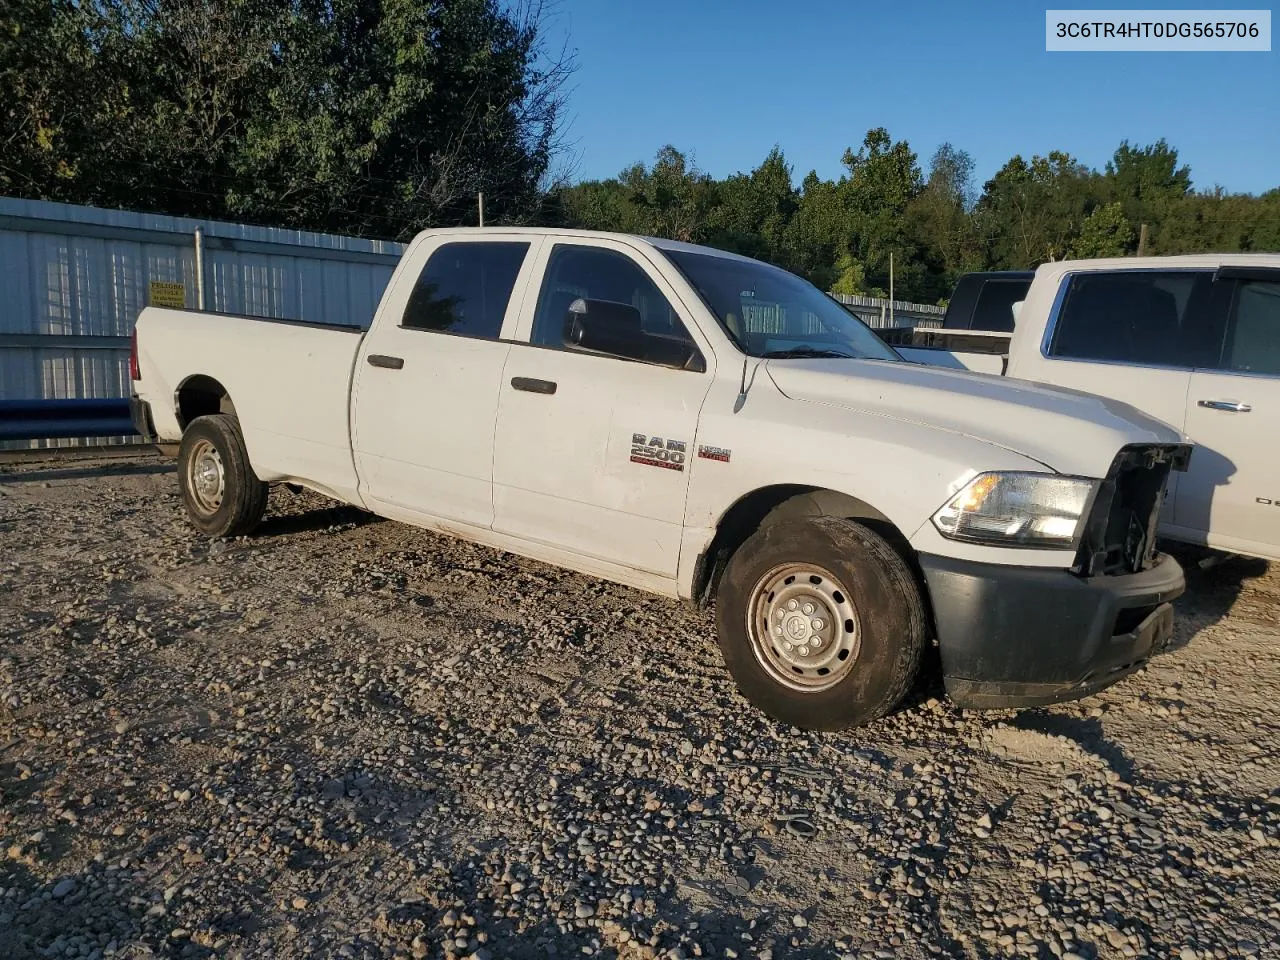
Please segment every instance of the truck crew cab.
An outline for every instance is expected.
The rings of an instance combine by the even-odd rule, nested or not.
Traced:
[[[244,535],[261,519],[270,484],[297,483],[378,514],[671,597],[715,603],[719,642],[727,666],[744,694],[773,717],[810,729],[867,723],[892,709],[912,684],[926,644],[937,639],[949,696],[965,706],[1026,706],[1085,696],[1126,676],[1167,646],[1183,572],[1153,546],[1158,509],[1170,471],[1184,469],[1190,451],[1177,431],[1125,404],[1047,387],[909,363],[819,289],[779,268],[720,251],[665,240],[568,230],[488,228],[427,231],[409,245],[371,322],[339,327],[148,307],[135,330],[134,409],[140,426],[160,442],[179,444],[179,481],[190,520],[210,537]]]

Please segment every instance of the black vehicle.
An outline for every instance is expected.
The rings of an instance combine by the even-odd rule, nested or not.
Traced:
[[[971,330],[987,332],[1010,332],[1014,329],[1013,304],[1024,299],[1034,277],[1034,271],[992,271],[968,273],[962,276],[953,290],[943,322],[943,330]]]
[[[1014,327],[1013,304],[1024,299],[1034,277],[1034,271],[988,271],[967,273],[961,276],[953,289],[941,328],[893,328],[875,331],[891,345],[923,347],[947,345],[952,348],[981,352],[1002,349],[1003,343],[991,343],[991,338],[957,339],[954,332],[971,331],[979,333],[1011,333]]]

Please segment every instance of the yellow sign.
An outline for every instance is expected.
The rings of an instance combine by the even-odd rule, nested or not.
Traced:
[[[149,295],[149,303],[154,306],[174,308],[181,309],[185,307],[185,291],[184,284],[180,282],[169,282],[152,280],[150,284]]]

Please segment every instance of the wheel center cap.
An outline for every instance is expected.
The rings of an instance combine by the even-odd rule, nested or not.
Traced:
[[[806,639],[809,635],[810,627],[809,618],[798,614],[789,615],[785,622],[784,629],[789,638],[794,641],[800,641]]]

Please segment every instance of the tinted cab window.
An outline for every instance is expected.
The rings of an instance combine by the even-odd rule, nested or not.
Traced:
[[[1012,332],[1014,328],[1013,304],[1024,299],[1031,281],[1013,280],[988,280],[982,287],[973,315],[971,329],[977,331]]]
[[[408,301],[401,323],[402,327],[443,332],[477,338],[498,339],[514,284],[530,244],[521,242],[457,242],[444,244],[431,254],[418,279]]]
[[[1053,357],[1176,367],[1206,366],[1216,361],[1221,336],[1215,333],[1212,315],[1213,273],[1205,271],[1137,271],[1113,273],[1084,273],[1071,276],[1055,322],[1049,352]]]
[[[1221,366],[1224,371],[1280,376],[1280,272],[1274,280],[1239,280],[1234,293]]]
[[[1014,328],[1013,304],[1024,299],[1034,277],[1034,272],[1010,271],[999,274],[975,273],[963,275],[953,289],[943,321],[943,329],[972,330],[982,332],[1011,332]]]

